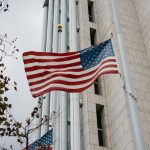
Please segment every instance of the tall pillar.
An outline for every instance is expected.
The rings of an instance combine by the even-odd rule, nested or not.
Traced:
[[[70,109],[71,125],[71,150],[78,150],[82,149],[80,147],[80,125],[79,108],[79,101],[80,97],[79,94],[78,94],[72,93],[74,94],[70,94]],[[77,28],[76,11],[76,1],[74,0],[69,0],[69,15],[70,25],[69,23],[70,31],[70,50],[75,51],[77,50]]]
[[[49,0],[48,7],[48,16],[47,20],[48,18],[47,29],[47,35],[46,50],[47,52],[51,52],[52,50],[52,45],[53,29],[53,0]],[[49,119],[50,111],[50,93],[46,94],[46,99],[44,99],[43,104],[43,116],[46,115]],[[46,124],[46,125],[43,126],[42,134],[44,134],[48,132],[49,130],[49,120]]]
[[[46,43],[47,39],[46,41],[47,37],[47,24],[48,12],[48,8],[47,6],[43,6],[43,18],[42,33],[42,38],[41,47],[41,51],[46,51]],[[38,111],[39,115],[39,118],[37,118],[37,125],[40,125],[42,121],[42,114],[43,100],[43,96],[40,96],[39,101],[38,99],[38,104],[36,104],[41,106]],[[41,137],[41,133],[42,135],[41,130],[42,132],[42,127],[39,127],[37,131],[37,137],[35,138],[40,139]]]
[[[60,113],[61,111],[60,120],[60,149],[63,150],[67,150],[67,95],[69,95],[65,92],[60,92],[60,99],[61,97],[60,104]],[[61,35],[61,53],[67,52],[67,40],[68,42],[67,35],[67,0],[61,0],[61,18],[62,32],[60,33]]]
[[[60,127],[60,118],[57,114],[59,110],[60,106],[60,101],[59,92],[57,91],[52,91],[51,94],[51,100],[50,113],[55,112],[58,117],[57,116],[55,120],[54,121],[54,125],[53,130],[54,128],[53,132],[54,131],[53,137],[54,141],[54,148],[55,150],[59,150],[60,148],[60,129],[59,125]],[[53,18],[54,16],[53,23],[53,42],[52,46],[53,48],[53,52],[57,53],[59,48],[59,41],[58,26],[60,18],[59,15],[60,17],[59,10],[60,4],[60,0],[55,0],[54,3],[54,14]]]

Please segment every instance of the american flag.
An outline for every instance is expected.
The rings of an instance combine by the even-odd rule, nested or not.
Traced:
[[[53,140],[53,130],[48,131],[44,136],[43,136],[38,140],[29,145],[29,146],[28,150],[52,150],[52,145],[51,147]],[[25,150],[26,150],[26,148],[22,149]]]
[[[25,70],[29,84],[30,90],[34,98],[35,97],[36,97],[51,91],[56,90],[78,93],[83,91],[90,87],[97,77],[102,75],[105,74],[117,74],[118,70],[115,55],[113,49],[111,40],[110,39],[106,41],[97,45],[75,52],[60,53],[40,52],[29,51],[24,53],[23,56],[25,66]]]

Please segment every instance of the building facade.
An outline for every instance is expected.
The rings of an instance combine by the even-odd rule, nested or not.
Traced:
[[[81,150],[136,150],[133,137],[132,128],[126,95],[126,91],[124,85],[124,77],[122,73],[122,68],[120,60],[120,50],[118,46],[112,10],[111,0],[76,0],[76,7],[77,25],[75,25],[77,32],[77,41],[78,49],[83,49],[99,43],[111,38],[118,62],[120,74],[116,75],[104,75],[98,78],[90,88],[81,94],[81,99],[78,100],[79,104],[80,127],[80,140]],[[121,27],[128,65],[132,81],[134,92],[132,95],[135,99],[137,103],[140,116],[140,120],[144,137],[144,140],[147,150],[150,150],[150,41],[150,0],[116,0],[117,9],[119,16]],[[70,119],[70,110],[67,114],[67,121],[68,125],[67,130],[67,150],[77,150],[70,147],[72,133],[70,127],[72,123]],[[61,133],[57,133],[58,147],[54,150],[62,150],[60,144],[62,140],[61,137]],[[69,38],[69,22],[70,24],[69,12],[67,10],[67,32]],[[60,19],[62,14],[61,6],[63,1],[60,1],[59,11],[60,9]],[[70,44],[68,37],[67,47],[69,51]],[[67,108],[69,109],[70,98],[68,98],[68,103]],[[66,2],[68,10],[70,5],[68,4],[70,0]],[[49,4],[46,0],[45,7]],[[61,126],[60,126],[59,132],[62,132]],[[54,3],[54,11],[56,9]],[[59,100],[61,101],[61,96]]]
[[[84,142],[85,150],[110,150],[108,149],[117,150],[134,150],[135,148],[133,140],[132,129],[128,107],[127,98],[126,100],[124,85],[123,80],[123,76],[117,75],[104,75],[98,79],[92,87],[83,93],[83,120]],[[150,15],[148,15],[150,11],[150,1],[146,0],[117,0],[117,8],[119,15],[120,22],[123,36],[123,40],[125,47],[126,54],[128,61],[129,68],[134,88],[134,93],[137,98],[137,103],[140,114],[140,117],[144,139],[147,149],[150,149],[150,103],[150,97],[149,93],[150,87],[150,80],[149,76],[150,72],[150,59],[149,54],[150,48],[150,44],[148,41],[150,38],[150,21]],[[90,46],[92,42],[99,43],[109,38],[113,34],[112,40],[114,49],[119,62],[119,66],[121,70],[119,50],[117,43],[116,34],[112,12],[111,0],[82,0],[79,2],[80,30],[80,47],[83,48]],[[97,83],[99,87],[97,93]],[[101,119],[101,123],[100,121],[96,119]]]

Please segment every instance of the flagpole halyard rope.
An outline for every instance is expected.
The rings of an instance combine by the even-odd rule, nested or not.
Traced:
[[[125,84],[123,87],[124,91],[128,94],[137,102],[137,97],[132,93],[128,91],[125,87]]]

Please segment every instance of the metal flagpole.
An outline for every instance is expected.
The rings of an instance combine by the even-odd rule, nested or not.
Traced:
[[[61,101],[60,102],[60,112],[62,112],[61,116],[60,117],[60,149],[63,150],[67,150],[67,93],[65,92],[60,92]],[[64,53],[62,52],[67,52],[67,1],[65,0],[61,0],[61,23],[62,27],[61,38],[61,52]]]
[[[48,16],[47,31],[47,35],[46,50],[47,52],[51,52],[52,50],[52,39],[53,23],[53,0],[49,0],[48,7]],[[43,102],[43,110],[45,111],[44,115],[46,115],[49,119],[50,111],[50,93],[48,93],[47,95],[46,93],[46,98]],[[47,133],[49,130],[49,120],[46,125],[47,126],[44,126],[43,130],[43,134]]]
[[[60,101],[59,92],[57,91],[52,91],[51,94],[51,100],[50,111],[51,113],[55,112],[57,116],[58,116],[54,121],[54,127],[53,131],[54,131],[53,135],[53,139],[55,140],[54,144],[54,148],[55,150],[59,150],[60,148],[60,119],[58,115],[57,114],[59,113],[58,111],[60,106],[59,105]],[[54,11],[53,28],[53,52],[57,53],[59,48],[59,39],[58,35],[59,37],[58,31],[59,17],[60,19],[59,15],[60,17],[59,10],[60,0],[55,0],[54,3]]]
[[[71,125],[71,150],[79,150],[81,149],[80,142],[80,126],[79,109],[79,98],[80,98],[79,94],[73,94],[75,93],[71,94],[70,95],[70,109]],[[77,28],[76,11],[76,0],[69,0],[69,17],[70,23],[69,21],[70,25],[69,23],[70,31],[70,50],[73,51],[77,51]]]
[[[138,110],[136,102],[132,95],[133,93],[133,88],[131,80],[128,66],[127,62],[126,53],[125,55],[125,50],[123,42],[123,37],[121,29],[118,15],[117,10],[116,4],[116,0],[111,0],[112,4],[112,10],[115,24],[117,36],[119,49],[120,49],[120,53],[122,66],[124,78],[126,93],[127,98],[128,100],[128,104],[130,116],[132,128],[133,136],[135,144],[136,150],[146,150],[144,142],[144,138],[142,132],[140,122]]]
[[[47,6],[43,6],[43,25],[42,29],[43,27],[42,32],[42,39],[41,46],[41,50],[44,51],[46,50],[46,44],[47,30],[47,24],[48,10]],[[39,100],[38,101],[38,105],[42,106],[41,107],[41,109],[40,107],[38,111],[39,115],[39,118],[37,120],[37,124],[40,125],[42,121],[42,114],[43,100],[43,96],[40,96]],[[37,131],[37,139],[40,139],[41,137],[42,132],[41,134],[42,127],[39,127]]]

